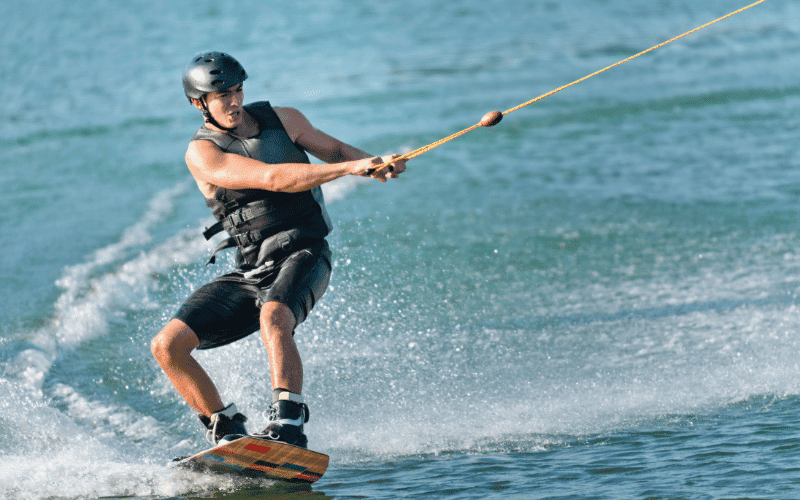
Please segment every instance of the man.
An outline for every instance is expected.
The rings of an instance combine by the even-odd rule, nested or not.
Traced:
[[[236,269],[197,289],[150,344],[153,354],[172,383],[192,408],[197,411],[211,441],[216,444],[247,434],[244,417],[233,404],[225,405],[212,380],[191,354],[194,349],[207,349],[224,345],[249,335],[259,329],[269,357],[272,398],[268,427],[255,436],[304,447],[308,446],[302,425],[308,421],[308,409],[302,398],[303,367],[293,336],[296,326],[302,322],[327,288],[331,270],[331,253],[325,238],[332,228],[319,186],[346,175],[368,176],[384,182],[405,171],[405,161],[393,161],[398,155],[376,157],[342,142],[313,127],[303,114],[292,108],[271,107],[267,101],[243,106],[243,82],[248,76],[237,60],[222,52],[207,52],[194,57],[183,73],[184,90],[191,103],[203,114],[204,123],[189,144],[185,159],[189,169],[218,222],[204,232],[206,239],[225,229],[230,236],[213,251],[236,246]],[[323,165],[310,164],[307,152],[328,163]]]

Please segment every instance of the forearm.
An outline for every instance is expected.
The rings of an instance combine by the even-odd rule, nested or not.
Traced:
[[[215,186],[231,189],[258,189],[281,192],[299,192],[311,189],[346,175],[362,175],[367,168],[368,160],[347,160],[325,165],[299,163],[269,164],[247,157],[232,153],[223,152],[214,144],[207,141],[193,141],[187,150],[186,163],[196,180]],[[355,151],[347,151],[342,156],[359,156]]]
[[[306,191],[349,174],[353,170],[352,162],[346,161],[329,164],[283,164],[269,165],[264,171],[262,176],[261,189],[273,191],[292,193]]]
[[[238,158],[227,166],[223,165],[213,171],[207,181],[217,186],[233,189],[260,189],[277,192],[300,192],[312,189],[321,185],[349,174],[352,169],[352,162],[340,162],[332,164],[308,164],[298,163],[276,164],[266,164],[255,160],[243,161]]]
[[[371,159],[375,156],[352,146],[338,141],[336,147],[324,154],[314,155],[328,164],[322,165],[315,164],[271,165],[268,174],[270,178],[268,183],[277,189],[272,190],[286,192],[298,192],[310,189],[352,173],[358,160]]]
[[[209,192],[217,187],[232,189],[259,189],[277,192],[300,192],[312,189],[339,178],[347,175],[370,176],[385,182],[387,176],[394,177],[405,168],[398,166],[390,175],[388,169],[375,170],[375,166],[392,159],[391,155],[384,158],[374,157],[363,151],[338,141],[335,146],[324,149],[324,154],[320,155],[312,151],[308,151],[329,163],[323,164],[289,163],[279,164],[269,164],[237,154],[222,151],[215,144],[208,141],[200,140],[191,142],[186,155],[186,164],[199,184],[207,185]]]

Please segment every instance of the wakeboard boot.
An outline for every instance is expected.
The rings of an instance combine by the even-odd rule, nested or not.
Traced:
[[[248,418],[239,412],[234,403],[231,404],[208,417],[204,415],[197,415],[207,430],[206,437],[211,443],[216,445],[225,444],[247,435],[247,431],[244,424]]]
[[[303,424],[308,422],[309,412],[307,405],[303,403],[302,396],[286,391],[280,393],[272,404],[269,411],[269,424],[264,430],[251,437],[284,443],[307,449],[307,438],[303,431]]]

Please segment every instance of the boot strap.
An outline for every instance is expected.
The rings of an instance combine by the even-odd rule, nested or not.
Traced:
[[[304,401],[302,395],[294,393],[288,391],[284,391],[278,394],[278,401],[282,400],[286,400],[301,404],[304,404]]]

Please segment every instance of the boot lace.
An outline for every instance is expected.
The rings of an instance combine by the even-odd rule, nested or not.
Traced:
[[[272,405],[264,414],[268,419],[269,422],[275,422],[279,420],[278,415],[278,410],[277,405]],[[303,423],[308,423],[310,415],[308,406],[304,403],[300,403],[304,412],[304,416]]]

